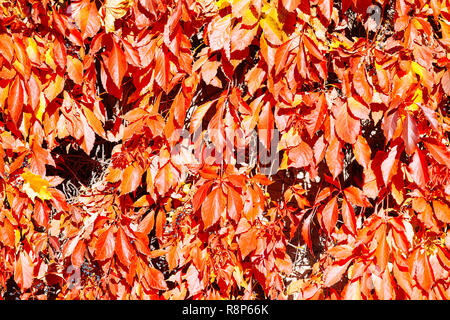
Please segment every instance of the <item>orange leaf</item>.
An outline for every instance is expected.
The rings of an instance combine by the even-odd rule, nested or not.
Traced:
[[[343,155],[341,143],[339,141],[336,137],[334,137],[331,142],[326,151],[325,158],[329,169],[334,178],[335,178],[342,172],[343,168],[343,161],[344,155]]]
[[[336,125],[335,127],[337,135],[344,141],[351,144],[354,144],[360,131],[360,123],[359,119],[353,118],[349,113],[346,105],[342,105],[337,115],[336,120]]]
[[[221,187],[216,187],[206,198],[206,199],[202,206],[201,210],[202,220],[203,220],[205,229],[215,224],[219,219],[221,215],[226,209],[226,198],[222,191]]]
[[[34,210],[34,214],[33,217],[37,224],[46,228],[48,226],[49,216],[50,209],[48,207],[45,203],[39,200],[35,202]]]
[[[412,178],[415,183],[421,188],[425,188],[427,183],[429,179],[428,174],[428,166],[427,161],[424,154],[423,153],[420,149],[416,149],[416,150],[413,155],[412,160],[409,165],[408,167]]]
[[[17,126],[20,118],[22,114],[22,110],[24,101],[24,97],[22,81],[18,75],[14,79],[10,88],[7,100],[9,113],[15,125]]]
[[[356,221],[355,214],[353,208],[344,198],[342,203],[341,212],[344,224],[353,234],[356,234]]]
[[[288,155],[289,159],[294,163],[292,165],[297,168],[305,167],[310,165],[312,164],[314,160],[313,156],[313,152],[310,146],[306,143],[302,141],[299,145],[293,148],[288,151]]]
[[[76,84],[81,85],[83,81],[83,67],[81,61],[75,57],[68,55],[67,58],[67,72],[69,76],[69,78],[73,80]]]
[[[227,209],[229,217],[235,221],[236,222],[238,222],[240,218],[243,207],[242,197],[234,188],[230,187],[229,186],[228,190]]]
[[[167,290],[167,285],[164,279],[164,275],[158,270],[152,267],[148,267],[145,273],[144,272],[144,276],[149,286],[157,290]]]
[[[405,149],[408,154],[412,154],[415,150],[417,146],[419,136],[418,135],[418,131],[417,127],[416,122],[413,117],[413,116],[408,113],[407,113],[405,119],[403,123],[403,130],[402,135],[405,145]]]
[[[25,251],[21,251],[18,256],[14,266],[14,280],[23,291],[31,287],[34,278],[33,273],[34,265],[29,255]]]
[[[352,186],[345,188],[344,192],[346,199],[354,205],[362,207],[368,207],[371,205],[370,204],[367,200],[361,189],[358,188],[353,186]]]
[[[350,260],[345,263],[341,265],[342,264],[338,264],[332,265],[326,268],[323,274],[324,283],[322,284],[326,287],[330,287],[339,282],[347,269],[348,265],[350,264],[352,260]]]
[[[171,188],[175,187],[178,183],[179,175],[180,175],[177,169],[173,166],[171,162],[167,162],[158,172],[155,178],[155,186],[157,189],[160,195],[165,195]]]
[[[107,64],[108,71],[113,81],[117,88],[121,88],[122,80],[127,70],[127,62],[124,53],[117,43],[113,40],[113,48],[110,54],[108,59]]]
[[[437,200],[433,200],[433,206],[434,212],[437,218],[441,221],[448,224],[450,223],[450,210],[449,206],[441,201]]]
[[[378,233],[377,246],[375,253],[377,266],[383,271],[386,267],[389,259],[389,247],[386,238],[386,225],[381,225],[383,226],[379,228],[377,232]]]
[[[88,123],[91,127],[100,137],[105,138],[106,138],[102,123],[88,107],[83,106],[83,111]]]
[[[83,264],[84,260],[84,256],[86,248],[86,244],[84,240],[79,240],[76,245],[71,256],[71,262],[74,267],[79,267]]]
[[[141,220],[138,226],[137,231],[138,232],[146,235],[150,233],[153,228],[154,224],[154,211],[151,211]]]
[[[336,225],[336,224],[338,217],[338,213],[337,196],[334,196],[331,201],[328,202],[325,206],[322,212],[322,219],[326,230],[328,234],[331,234]]]
[[[257,231],[254,229],[249,229],[248,231],[240,235],[239,239],[238,240],[239,248],[241,252],[242,259],[246,259],[244,258],[251,252],[256,249],[257,245]]]
[[[371,150],[366,140],[363,136],[359,135],[358,134],[356,141],[353,145],[353,152],[357,161],[362,167],[367,168],[369,164],[371,157]]]
[[[114,230],[113,226],[110,226],[107,230],[100,234],[95,246],[96,250],[96,259],[99,260],[104,260],[112,258],[112,257],[114,253],[115,245]]]
[[[116,242],[115,251],[121,263],[128,267],[130,266],[132,260],[136,253],[129,240],[127,236],[123,230],[122,227],[119,227],[116,237]]]
[[[134,163],[133,164],[127,167],[124,171],[122,177],[122,181],[120,187],[121,195],[129,193],[135,191],[140,184],[143,172],[142,168],[138,165],[138,164]]]

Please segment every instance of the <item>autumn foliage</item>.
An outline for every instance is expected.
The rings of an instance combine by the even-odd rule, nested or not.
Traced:
[[[450,39],[450,2],[446,0],[278,0],[76,0],[17,0],[0,2],[0,296],[7,299],[450,299],[450,155],[449,151]],[[310,268],[300,276],[297,256],[309,256]]]

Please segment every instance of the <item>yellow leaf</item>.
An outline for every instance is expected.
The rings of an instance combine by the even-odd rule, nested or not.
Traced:
[[[287,290],[287,294],[290,295],[297,292],[301,292],[301,291],[305,285],[305,280],[303,279],[299,279],[290,283],[290,284]]]
[[[51,194],[47,191],[49,184],[48,180],[42,179],[40,175],[33,174],[33,173],[27,170],[21,175],[24,180],[23,189],[27,195],[31,198],[33,202],[36,197],[40,198],[42,200],[48,200],[52,198]]]
[[[279,20],[278,13],[277,9],[267,4],[262,8],[263,15],[260,24],[264,32],[266,39],[274,45],[281,45],[283,42],[283,36],[284,32],[282,30],[282,25]]]
[[[217,8],[222,9],[228,6],[230,6],[230,1],[228,0],[219,0],[215,2],[217,3],[216,4]]]
[[[45,96],[43,92],[41,92],[40,97],[39,106],[38,110],[36,114],[36,118],[42,123],[42,118],[44,111],[45,113],[47,103],[46,100]]]
[[[45,62],[51,69],[55,71],[56,69],[56,64],[53,58],[53,46],[50,42],[48,49],[46,50],[45,57]]]
[[[416,62],[414,61],[411,62],[411,67],[412,71],[418,75],[419,75],[420,79],[421,79],[423,78],[423,74],[424,68]]]
[[[255,25],[258,21],[258,17],[256,17],[251,9],[247,9],[243,12],[242,19],[242,24],[244,25],[251,26]]]
[[[105,17],[104,19],[105,29],[107,33],[116,31],[114,26],[115,20],[119,19],[126,15],[127,12],[131,5],[131,0],[106,0],[105,5]]]
[[[28,38],[28,47],[27,45],[26,51],[31,61],[38,63],[40,62],[40,57],[36,42],[32,37]]]
[[[287,162],[288,164],[288,156],[286,151],[283,155],[283,158],[281,164],[279,168],[279,170],[283,170],[287,169],[288,165]]]

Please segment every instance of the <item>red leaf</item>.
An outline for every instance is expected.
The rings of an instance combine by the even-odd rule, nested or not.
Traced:
[[[397,150],[397,145],[390,150],[387,158],[382,162],[381,167],[381,172],[385,185],[387,186],[391,180],[393,175],[395,175],[395,174],[397,170],[397,164],[398,160],[396,159],[398,151]]]
[[[20,288],[25,291],[27,289],[31,287],[34,278],[33,273],[34,265],[30,257],[25,251],[21,251],[18,256],[15,262],[14,267],[14,279]]]
[[[308,215],[303,221],[302,228],[302,236],[308,246],[308,247],[312,254],[313,251],[312,246],[311,235],[309,229],[310,228],[312,215]]]
[[[371,205],[370,204],[367,200],[366,196],[363,194],[362,190],[356,187],[352,186],[345,188],[344,192],[346,199],[354,205],[362,207],[368,207]]]
[[[158,191],[160,195],[165,195],[170,189],[174,187],[178,184],[178,180],[180,175],[177,169],[173,166],[171,162],[167,162],[158,172],[155,178],[155,182],[154,184]]]
[[[353,208],[344,198],[342,203],[341,212],[344,224],[353,234],[356,234],[356,221],[355,214]]]
[[[218,69],[222,64],[218,61],[212,61],[208,60],[202,65],[201,72],[202,78],[204,82],[208,85],[213,85],[213,81],[216,77]]]
[[[271,104],[268,102],[263,105],[259,118],[258,127],[258,134],[264,147],[266,148],[267,152],[271,152],[271,143],[274,127],[274,118]]]
[[[86,244],[84,240],[79,240],[76,245],[71,256],[71,262],[74,267],[80,267],[84,262],[84,256],[86,248]]]
[[[287,11],[292,12],[300,5],[301,0],[282,0],[283,5]]]
[[[163,273],[158,270],[152,267],[148,267],[148,268],[144,274],[144,276],[149,286],[157,290],[166,290],[168,289]]]
[[[416,149],[412,158],[412,160],[409,165],[409,171],[413,180],[419,187],[424,188],[425,188],[429,178],[428,175],[428,170],[427,161],[424,154],[423,153],[420,149]]]
[[[174,31],[178,25],[180,19],[182,14],[182,1],[178,1],[177,4],[177,5],[174,11],[169,18],[167,22],[167,24],[169,28],[169,35],[172,35]]]
[[[358,134],[356,141],[353,145],[353,151],[355,158],[360,165],[364,168],[367,168],[370,162],[371,158],[371,149],[366,140],[363,136],[359,135]]]
[[[353,84],[356,92],[359,94],[366,104],[370,104],[372,100],[372,88],[369,83],[368,83],[364,66],[359,67],[361,68],[356,69],[356,70],[353,76]]]
[[[14,248],[15,242],[15,229],[8,219],[4,219],[3,227],[0,227],[0,241],[2,244],[11,248]]]
[[[202,220],[203,220],[205,229],[215,224],[219,219],[221,215],[226,209],[226,198],[222,191],[221,187],[216,187],[206,198],[206,199],[202,206],[201,210]]]
[[[306,122],[307,120],[306,128],[310,137],[312,138],[320,128],[322,126],[326,113],[327,107],[326,96],[322,93],[318,99],[318,101],[315,108],[311,113],[306,116],[305,117]]]
[[[116,235],[116,242],[115,251],[119,260],[127,267],[131,266],[130,265],[132,260],[136,253],[129,240],[127,236],[121,227],[120,226]]]
[[[206,197],[213,182],[212,181],[208,181],[199,188],[193,197],[193,210],[194,212],[198,210],[200,208],[204,201]]]
[[[95,36],[99,30],[101,26],[101,22],[98,13],[95,2],[91,2],[85,1],[80,4],[82,4],[79,17],[79,23],[80,29],[83,39],[89,38]]]
[[[310,146],[306,143],[302,141],[299,145],[289,150],[288,151],[288,156],[291,161],[293,161],[293,166],[297,168],[305,167],[310,165],[312,164],[314,160],[313,155],[314,157],[313,152]]]
[[[117,43],[113,40],[113,48],[109,56],[107,63],[108,71],[113,81],[117,88],[121,88],[122,80],[127,70],[127,62],[124,53]]]
[[[392,139],[394,133],[397,127],[398,117],[399,119],[398,113],[396,110],[394,113],[388,114],[385,113],[385,115],[382,120],[382,128],[385,136],[388,141]]]
[[[83,67],[81,61],[75,57],[73,57],[69,55],[67,58],[67,72],[69,76],[69,78],[73,80],[76,84],[81,85],[83,81]]]
[[[341,260],[346,259],[352,256],[354,252],[354,247],[353,247],[349,245],[336,245],[338,246],[334,246],[327,250],[327,253],[337,260]]]
[[[414,261],[414,273],[418,283],[425,291],[429,291],[431,288],[433,284],[433,282],[431,270],[427,256],[426,251],[421,251],[423,252],[419,252],[416,254],[416,258]]]
[[[281,46],[276,49],[275,58],[275,75],[277,75],[286,69],[286,64],[288,56],[290,52],[290,47],[291,41],[284,42]]]
[[[243,207],[242,195],[235,190],[234,188],[230,187],[229,186],[228,190],[227,209],[229,217],[232,219],[236,222],[238,222],[240,218]]]
[[[308,52],[309,53],[319,61],[322,61],[324,58],[322,54],[316,45],[308,36],[304,34],[302,38],[302,41],[304,45]]]
[[[12,120],[17,127],[20,118],[22,114],[22,110],[24,101],[24,90],[23,86],[22,81],[18,75],[14,79],[10,88],[9,91],[7,100],[8,104],[8,110]]]
[[[342,105],[337,115],[336,120],[336,125],[335,127],[337,135],[344,141],[351,144],[354,144],[360,131],[360,121],[352,117],[349,113],[346,105]]]
[[[251,252],[256,249],[257,245],[257,231],[254,229],[249,229],[248,231],[240,235],[239,239],[238,240],[239,248],[241,252],[242,259],[246,259],[244,258]]]
[[[385,227],[379,227],[381,228],[377,230],[378,234],[377,245],[375,253],[377,265],[382,271],[386,268],[389,258],[389,247],[386,238],[386,228],[384,224],[383,226]]]
[[[326,268],[323,274],[324,283],[323,284],[324,287],[330,287],[339,282],[347,269],[348,265],[350,264],[352,260],[350,260],[345,263],[341,265],[339,264],[332,265]]]
[[[339,141],[336,137],[334,137],[331,142],[327,149],[325,156],[326,162],[330,171],[333,176],[333,178],[335,178],[342,172],[343,168],[343,161],[344,155],[343,155],[341,143]]]
[[[322,220],[324,224],[327,234],[331,234],[331,233],[334,229],[335,228],[338,217],[338,211],[337,196],[334,196],[331,201],[328,202],[325,206],[322,212]]]
[[[417,146],[418,140],[418,132],[416,124],[416,122],[412,116],[408,113],[407,113],[405,119],[403,123],[403,130],[402,135],[405,145],[405,149],[408,154],[412,154],[415,150]]]
[[[367,119],[369,118],[370,110],[363,104],[358,101],[352,97],[348,97],[347,104],[350,111],[352,115],[360,119]]]
[[[324,18],[325,18],[327,23],[326,25],[330,24],[333,7],[333,0],[319,0],[318,3],[318,7],[319,11]]]
[[[154,212],[153,210],[145,216],[140,222],[138,226],[137,231],[138,232],[146,235],[150,233],[153,228],[154,224]]]
[[[114,253],[115,245],[114,230],[113,226],[110,226],[107,230],[100,234],[95,246],[96,250],[96,259],[99,260],[104,260],[112,258],[112,257]]]
[[[205,103],[199,106],[197,106],[193,114],[192,113],[191,121],[190,132],[193,133],[201,126],[203,118],[211,106],[211,105],[215,103],[214,99]]]
[[[33,217],[37,224],[46,228],[47,228],[49,219],[49,214],[50,210],[47,205],[43,202],[39,200],[35,202],[34,213]]]
[[[450,169],[450,153],[447,147],[444,146],[436,141],[435,143],[424,141],[424,144],[426,148],[431,154],[435,160],[441,164],[446,166]]]
[[[210,27],[208,30],[208,38],[210,47],[214,51],[218,51],[224,48],[225,49],[229,48],[230,44],[230,33],[231,19],[229,15],[221,18],[219,16],[214,20],[210,23]]]
[[[186,280],[188,284],[188,287],[190,295],[193,296],[199,293],[203,290],[204,286],[200,280],[200,275],[198,271],[193,264],[191,264],[188,269],[186,273]]]
[[[121,186],[120,184],[121,195],[129,193],[135,191],[140,184],[143,172],[142,168],[134,162],[133,164],[127,167],[123,172]]]

